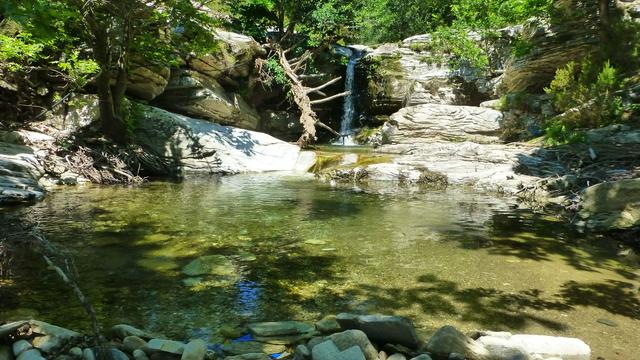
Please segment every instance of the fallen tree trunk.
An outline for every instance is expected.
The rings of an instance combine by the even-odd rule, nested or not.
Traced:
[[[351,93],[345,92],[319,99],[311,100],[309,95],[313,93],[321,94],[320,90],[339,81],[341,77],[335,78],[321,85],[312,88],[304,86],[297,71],[301,69],[303,64],[311,57],[306,53],[302,56],[292,65],[286,56],[288,51],[277,46],[275,51],[279,62],[289,80],[294,101],[301,113],[299,120],[303,128],[303,132],[297,142],[301,148],[305,148],[317,140],[316,131],[316,125],[328,130],[338,137],[339,133],[320,121],[311,105],[322,103],[346,96]]]

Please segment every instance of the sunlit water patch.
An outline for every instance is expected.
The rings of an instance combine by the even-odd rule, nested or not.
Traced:
[[[486,329],[580,337],[592,346],[596,355],[611,359],[633,359],[640,336],[640,311],[638,267],[618,262],[615,248],[605,241],[574,233],[553,216],[518,209],[512,200],[461,190],[436,191],[396,188],[388,184],[377,189],[333,188],[310,179],[273,175],[246,175],[192,180],[181,183],[153,182],[137,187],[105,187],[65,188],[52,192],[43,203],[20,210],[22,218],[39,222],[50,240],[62,245],[75,257],[84,289],[105,325],[126,322],[177,338],[201,336],[213,342],[221,340],[221,329],[256,320],[313,319],[343,311],[391,313],[411,317],[424,337],[446,323],[465,330]],[[72,328],[88,329],[88,322],[75,298],[42,263],[36,255],[26,253],[15,258],[12,276],[1,283],[0,320],[30,316]]]

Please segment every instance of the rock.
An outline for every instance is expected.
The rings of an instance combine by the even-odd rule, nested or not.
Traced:
[[[132,355],[133,355],[134,360],[149,360],[149,359],[147,355],[144,351],[140,349],[135,349],[137,350],[134,350]]]
[[[432,358],[428,355],[426,354],[422,354],[418,356],[410,359],[411,360],[432,360]]]
[[[32,340],[33,346],[45,353],[55,352],[58,348],[80,338],[82,335],[77,332],[36,320],[30,320],[29,322],[33,333],[35,336]]]
[[[355,345],[359,347],[367,360],[376,360],[377,358],[378,352],[368,339],[365,333],[359,330],[347,330],[342,332],[330,335],[329,337],[335,344],[340,351],[343,351]]]
[[[23,352],[33,348],[32,344],[26,340],[19,340],[12,344],[13,355],[17,357]]]
[[[136,142],[146,150],[160,157],[171,171],[182,173],[213,173],[232,174],[246,172],[284,171],[295,171],[298,167],[298,161],[301,156],[299,147],[286,143],[266,134],[224,126],[175,114],[153,107],[143,106],[143,110],[138,118],[135,133]],[[309,154],[304,152],[305,162]]]
[[[586,226],[591,229],[603,230],[628,229],[640,225],[640,179],[626,179],[617,181],[598,184],[587,188],[580,195],[582,201],[579,216],[586,222]]]
[[[121,339],[123,339],[129,336],[136,336],[140,338],[148,340],[155,337],[153,334],[151,334],[127,324],[120,324],[114,325],[111,329],[111,334]]]
[[[171,73],[170,67],[160,66],[154,66],[134,58],[127,75],[128,75],[127,94],[131,95],[146,101],[151,101],[163,92],[168,83],[168,80]]]
[[[180,360],[204,360],[205,355],[207,348],[206,344],[202,339],[197,339],[189,342],[185,347]]]
[[[640,130],[634,129],[627,125],[620,124],[616,124],[601,128],[588,130],[585,134],[587,142],[591,144],[640,144]]]
[[[303,130],[302,126],[299,121],[299,116],[292,112],[288,111],[268,111],[261,111],[261,118],[259,130],[269,134],[279,139],[287,141],[296,141],[299,137]]]
[[[13,336],[22,329],[25,329],[29,327],[28,322],[26,321],[16,321],[14,322],[9,323],[1,325],[0,326],[0,340],[4,340],[11,336]]]
[[[183,273],[190,276],[205,275],[205,274],[212,275],[228,276],[236,274],[236,269],[232,262],[222,255],[211,255],[207,256],[203,256],[193,260],[182,269]]]
[[[83,360],[96,360],[96,358],[94,352],[89,348],[85,348],[83,351]]]
[[[165,91],[155,102],[159,106],[168,110],[189,116],[205,119],[218,123],[253,130],[258,128],[260,118],[255,109],[249,106],[241,96],[232,92],[228,92],[212,77],[190,70],[178,70],[173,72]]]
[[[41,200],[44,196],[45,190],[39,185],[38,181],[44,174],[44,170],[40,164],[33,150],[26,146],[0,142],[0,205],[6,204],[29,203]],[[11,327],[18,326],[17,322],[0,326],[0,338],[13,331]]]
[[[333,333],[338,331],[341,329],[340,325],[336,319],[337,318],[332,316],[328,316],[315,323],[316,329],[322,333]],[[308,240],[304,243],[310,243],[308,242],[314,240]],[[317,245],[325,245],[323,243]]]
[[[233,356],[226,357],[223,359],[228,360],[271,360],[271,359],[268,355],[261,353],[253,353],[249,354],[245,354]]]
[[[390,122],[392,126],[387,129],[386,134],[389,143],[422,142],[432,142],[438,139],[458,142],[463,141],[471,141],[483,143],[499,142],[498,133],[502,116],[501,112],[485,108],[465,106],[437,105],[419,105],[401,109],[390,117]]]
[[[293,335],[309,333],[314,331],[315,327],[310,323],[294,321],[281,321],[279,322],[267,322],[248,324],[248,330],[255,336],[268,337],[272,336]]]
[[[547,358],[556,357],[565,360],[587,360],[591,359],[591,350],[589,346],[579,339],[573,338],[558,337],[537,335],[515,335],[510,338],[511,342],[523,348],[529,355],[534,356],[538,355]]]
[[[491,336],[482,336],[476,341],[481,345],[488,350],[493,360],[531,360],[526,350],[517,344],[511,341],[510,338]]]
[[[502,93],[513,93],[521,91],[540,92],[554,77],[557,69],[562,67],[570,61],[580,61],[598,49],[599,33],[597,2],[583,2],[576,0],[569,0],[556,3],[554,13],[560,16],[552,16],[551,25],[535,18],[527,21],[521,33],[521,41],[528,43],[532,50],[519,56],[511,58],[506,67],[501,87]]]
[[[0,345],[0,360],[14,360],[14,357],[13,352],[10,346],[6,345]]]
[[[397,353],[395,354],[394,354],[389,357],[388,356],[388,360],[406,360],[406,357],[402,354]]]
[[[426,345],[425,350],[433,356],[441,358],[447,358],[453,353],[463,354],[463,359],[476,360],[481,360],[490,359],[490,354],[484,347],[460,332],[452,326],[444,326],[437,331],[429,340]]]
[[[123,348],[127,351],[131,353],[138,349],[141,349],[147,345],[147,342],[143,339],[137,336],[128,336],[123,339],[122,344]]]
[[[69,351],[69,355],[73,357],[74,358],[78,359],[82,358],[83,353],[81,348],[77,347],[72,347]]]
[[[112,347],[111,349],[110,347],[111,359],[112,360],[129,360],[129,358],[125,353],[120,350],[116,348]]]
[[[358,346],[354,346],[350,347],[343,351],[339,350],[335,343],[330,339],[315,346],[312,351],[312,360],[364,360],[365,357],[361,350]]]
[[[43,357],[38,349],[31,349],[24,351],[15,359],[20,360],[44,360],[45,358]]]
[[[147,353],[152,353],[160,351],[169,353],[177,355],[180,355],[184,352],[185,344],[181,342],[171,340],[155,339],[151,339],[147,344],[143,350]]]
[[[307,360],[311,359],[311,352],[307,346],[303,345],[297,345],[295,349],[294,358],[298,360]]]
[[[412,348],[416,348],[420,343],[412,323],[409,319],[398,316],[372,315],[366,315],[358,316],[344,313],[337,316],[337,320],[341,327],[345,329],[358,329],[364,332],[369,339],[380,344],[400,344]]]
[[[268,344],[255,341],[244,341],[242,342],[233,342],[222,346],[222,350],[227,354],[233,355],[237,355],[253,353],[260,353],[271,354],[280,353],[286,350],[286,346],[282,345],[274,344]]]
[[[65,101],[65,106],[56,107],[52,112],[47,113],[44,123],[58,130],[60,136],[67,136],[72,134],[83,128],[98,122],[100,118],[99,113],[99,100],[97,95],[91,94],[75,94]]]
[[[171,353],[158,351],[158,352],[151,353],[149,357],[150,360],[178,360],[180,359],[180,355]]]

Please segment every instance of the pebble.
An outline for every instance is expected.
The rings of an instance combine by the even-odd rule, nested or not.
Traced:
[[[615,321],[608,319],[600,318],[602,319],[597,319],[597,322],[605,325],[613,327],[617,327],[618,325]]]
[[[75,358],[82,358],[83,353],[81,348],[77,347],[72,347],[69,351],[69,355],[70,355]]]

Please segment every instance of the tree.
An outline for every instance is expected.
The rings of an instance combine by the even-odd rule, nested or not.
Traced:
[[[132,56],[138,56],[148,61],[168,63],[175,57],[174,49],[202,50],[215,42],[213,38],[213,26],[216,22],[205,5],[189,0],[8,0],[1,9],[6,16],[16,21],[30,34],[48,47],[50,51],[67,51],[74,48],[86,49],[85,54],[97,63],[99,70],[94,82],[98,94],[102,132],[116,142],[125,143],[128,136],[124,115],[123,102],[127,86],[128,71]]]

